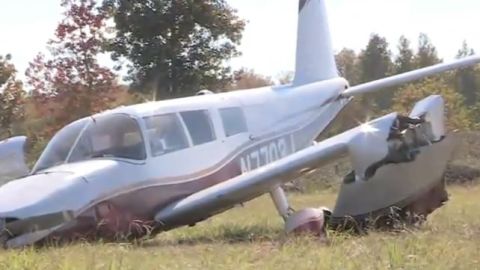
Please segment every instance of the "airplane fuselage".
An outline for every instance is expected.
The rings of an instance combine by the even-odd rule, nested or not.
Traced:
[[[346,98],[338,98],[348,85],[344,79],[334,79],[299,87],[286,86],[270,87],[217,94],[212,94],[167,101],[154,102],[115,109],[93,117],[104,117],[110,115],[126,115],[138,123],[145,149],[145,159],[134,159],[111,157],[97,157],[75,162],[70,162],[39,170],[38,163],[32,175],[10,183],[3,187],[3,194],[17,194],[23,190],[34,190],[34,194],[22,197],[23,203],[18,203],[19,197],[5,196],[0,197],[0,217],[20,219],[35,215],[61,212],[65,209],[70,209],[78,219],[93,225],[101,219],[108,219],[113,212],[122,214],[122,220],[152,220],[155,213],[171,203],[206,188],[259,168],[311,145],[313,141],[332,121],[348,102]],[[159,132],[150,123],[159,116],[163,122],[179,121],[177,138],[167,152],[168,140],[162,138],[158,144],[161,150],[155,150],[155,139]],[[179,146],[178,139],[183,135],[185,139],[185,145]],[[69,230],[80,225],[74,222],[64,228]],[[38,187],[30,189],[33,184]]]

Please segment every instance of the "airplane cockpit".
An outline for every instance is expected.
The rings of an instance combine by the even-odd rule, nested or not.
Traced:
[[[124,114],[108,114],[95,117],[84,118],[69,125],[60,130],[52,139],[48,144],[32,171],[34,173],[60,164],[76,162],[96,158],[124,158],[134,160],[142,160],[146,159],[146,154],[145,145],[141,130],[136,120]]]
[[[78,120],[61,129],[49,142],[32,170],[33,174],[46,169],[63,164],[83,161],[98,158],[119,158],[140,161],[147,159],[147,149],[153,158],[216,141],[219,139],[209,111],[205,109],[194,110],[150,115],[139,118],[132,118],[129,114],[119,113],[104,114]],[[224,127],[221,136],[230,137],[247,132],[247,127],[243,111],[238,107],[219,108],[218,112],[222,121],[218,125]]]

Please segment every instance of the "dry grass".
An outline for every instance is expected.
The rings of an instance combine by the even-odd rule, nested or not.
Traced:
[[[371,233],[366,236],[357,236],[329,233],[330,244],[322,243],[315,239],[287,237],[282,233],[282,222],[278,217],[268,197],[263,197],[248,204],[244,207],[235,209],[191,228],[184,228],[159,235],[155,239],[136,244],[128,243],[120,244],[78,243],[62,247],[3,251],[0,254],[0,269],[7,269],[480,269],[480,214],[478,210],[480,203],[480,186],[455,186],[450,188],[451,200],[445,207],[434,213],[426,224],[418,229],[397,233]],[[325,191],[312,194],[295,194],[290,196],[293,203],[297,208],[323,205],[332,206],[335,199],[335,193]]]
[[[249,203],[244,206],[215,217],[192,228],[184,228],[161,234],[154,239],[138,243],[76,243],[66,246],[35,249],[0,251],[0,269],[293,269],[297,270],[304,269],[480,269],[480,185],[478,181],[480,174],[480,150],[478,133],[459,135],[460,143],[455,156],[447,171],[447,181],[464,184],[449,186],[451,199],[446,206],[436,211],[422,227],[398,233],[372,232],[364,237],[329,232],[329,243],[322,243],[316,239],[288,237],[283,234],[283,224],[268,197],[263,197]],[[291,203],[298,209],[310,206],[333,206],[341,176],[350,170],[348,160],[343,160],[306,177],[298,187],[309,194],[290,194]]]

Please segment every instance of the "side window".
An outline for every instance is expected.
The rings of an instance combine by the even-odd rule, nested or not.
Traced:
[[[122,114],[113,114],[97,117],[94,122],[92,119],[81,135],[71,152],[68,162],[73,162],[85,160],[93,158],[110,157],[124,158],[138,160],[142,160],[146,158],[145,144],[137,120]]]
[[[153,156],[158,156],[187,148],[189,146],[183,129],[179,120],[176,114],[166,114],[150,117],[144,118],[146,125],[149,138],[150,142],[151,151]]]
[[[243,111],[241,108],[236,107],[234,108],[224,108],[219,110],[220,114],[223,124],[226,136],[229,137],[240,133],[247,132],[247,127]]]
[[[215,137],[210,119],[209,114],[207,110],[200,110],[196,111],[181,112],[180,113],[187,127],[192,139],[194,145],[198,145],[206,143],[215,140]]]

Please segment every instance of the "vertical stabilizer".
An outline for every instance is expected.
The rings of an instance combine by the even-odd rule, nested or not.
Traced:
[[[328,23],[325,0],[299,0],[299,10],[296,59],[296,68],[294,80],[294,85],[301,85],[334,78],[339,76],[338,74],[331,43],[330,31]]]

